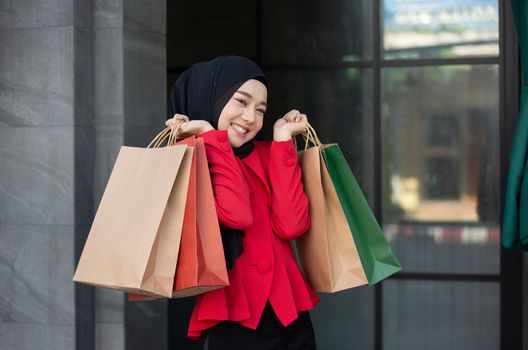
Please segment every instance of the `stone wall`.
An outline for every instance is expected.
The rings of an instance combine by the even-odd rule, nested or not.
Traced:
[[[75,284],[71,280],[77,261],[121,144],[143,147],[162,126],[166,115],[165,1],[128,0],[124,6],[122,0],[92,0],[82,1],[60,0],[7,0],[0,3],[0,333],[1,349],[106,349],[143,348],[146,340],[152,349],[166,348],[166,308],[165,304],[126,305],[124,294]],[[149,329],[124,332],[139,324],[156,326],[156,334]]]

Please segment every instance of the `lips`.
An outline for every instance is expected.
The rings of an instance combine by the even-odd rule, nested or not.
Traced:
[[[249,129],[240,125],[235,123],[231,123],[231,128],[235,131],[242,136],[243,136],[249,132]]]

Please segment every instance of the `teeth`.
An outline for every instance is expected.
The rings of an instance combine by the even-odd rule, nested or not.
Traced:
[[[249,131],[236,124],[232,124],[233,129],[234,128],[241,133],[244,134],[248,132]]]

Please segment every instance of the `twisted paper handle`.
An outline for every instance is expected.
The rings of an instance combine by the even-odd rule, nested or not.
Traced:
[[[177,135],[177,131],[181,125],[185,121],[179,120],[171,127],[167,127],[157,134],[149,144],[146,148],[159,148],[163,142],[167,140],[167,147],[176,143]]]
[[[304,150],[307,150],[310,143],[315,146],[321,146],[322,144],[317,135],[314,128],[311,125],[307,120],[302,120],[302,122],[305,126],[306,127],[306,131],[301,134],[305,142],[305,145]],[[295,149],[297,149],[297,144],[296,137],[293,138],[294,141]]]

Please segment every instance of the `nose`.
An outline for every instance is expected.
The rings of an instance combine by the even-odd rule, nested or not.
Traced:
[[[254,123],[256,118],[255,113],[257,112],[249,110],[244,111],[244,112],[241,117],[242,117],[243,120],[249,124],[253,124]]]

